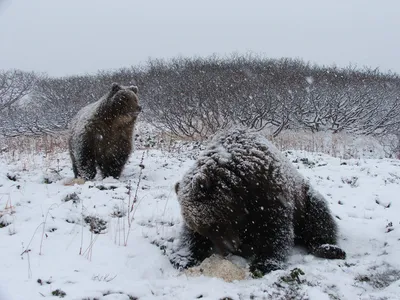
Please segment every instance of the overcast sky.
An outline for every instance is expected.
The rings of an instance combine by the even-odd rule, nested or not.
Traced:
[[[100,69],[112,69],[145,63],[148,58],[168,58],[176,56],[207,56],[214,53],[223,55],[235,52],[244,53],[249,51],[269,57],[292,57],[327,65],[347,66],[351,63],[360,67],[364,66],[377,67],[384,71],[390,70],[400,73],[400,1],[396,0],[375,1],[371,0],[295,0],[291,1],[247,0],[204,0],[200,1],[180,0],[23,0],[0,0],[0,69],[14,68],[44,72],[57,76],[95,72]]]

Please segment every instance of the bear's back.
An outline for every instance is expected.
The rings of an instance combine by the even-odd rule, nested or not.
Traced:
[[[234,128],[217,134],[210,142],[206,149],[201,153],[196,163],[187,173],[188,176],[184,176],[186,182],[182,188],[187,187],[188,191],[193,191],[192,186],[205,187],[210,184],[210,181],[217,185],[226,184],[233,186],[238,185],[248,185],[259,184],[262,182],[268,183],[269,186],[286,191],[285,193],[297,198],[303,191],[304,179],[285,156],[269,141],[258,134],[251,131],[239,128]],[[259,186],[259,190],[266,190],[271,187]],[[221,180],[224,182],[217,182]]]

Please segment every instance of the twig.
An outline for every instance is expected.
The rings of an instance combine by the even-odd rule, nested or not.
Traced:
[[[95,238],[93,238],[93,232],[91,232],[91,241],[88,247],[83,253],[82,255],[85,255],[87,252],[86,258],[90,260],[91,260],[92,254],[92,250],[93,246],[96,241],[98,237],[98,235],[95,236]]]
[[[145,152],[143,152],[142,155],[141,160],[139,165],[140,169],[138,181],[136,188],[134,197],[132,203],[131,202],[131,189],[129,184],[128,193],[129,197],[128,208],[127,216],[128,220],[128,231],[125,237],[125,230],[124,233],[124,245],[127,246],[129,236],[131,227],[133,220],[134,212],[132,213],[132,217],[130,217],[131,212],[133,211],[134,205],[137,201],[138,189],[139,191],[140,183],[142,178],[142,174],[144,167],[143,161],[144,159]]]
[[[31,249],[27,249],[25,250],[21,253],[21,257],[24,253],[25,254],[27,255],[28,263],[28,278],[31,279],[32,277],[32,272],[30,262],[30,258],[29,254],[31,251]]]
[[[55,203],[51,205],[47,211],[45,219],[43,223],[42,222],[43,226],[42,235],[40,244],[40,248],[39,255],[42,255],[42,248],[43,240],[45,233],[45,228],[47,220],[47,218],[49,214],[49,213],[53,206],[57,206],[58,208],[58,204]]]
[[[81,242],[80,246],[79,255],[82,255],[83,241],[83,232],[84,224],[83,226],[84,222],[83,211],[84,207],[83,204],[83,200],[80,202],[82,203],[81,214],[82,219],[81,220]]]

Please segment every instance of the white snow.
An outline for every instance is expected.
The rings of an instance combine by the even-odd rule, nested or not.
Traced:
[[[227,296],[233,299],[373,299],[400,299],[400,160],[374,159],[345,160],[322,154],[299,151],[286,152],[288,158],[299,171],[308,178],[316,190],[326,197],[337,220],[340,230],[339,244],[347,253],[347,260],[324,260],[305,253],[303,249],[295,248],[290,258],[288,268],[270,273],[262,278],[230,282],[210,277],[190,277],[174,269],[166,256],[177,243],[173,238],[179,234],[181,218],[179,207],[174,191],[174,185],[191,166],[198,150],[175,152],[152,150],[137,150],[132,154],[120,180],[104,179],[73,186],[65,185],[73,176],[68,153],[13,156],[4,151],[0,156],[0,216],[10,224],[0,229],[0,300],[39,299],[47,298],[58,299],[51,294],[58,289],[66,293],[64,299],[220,299]],[[99,234],[91,234],[89,225],[82,221],[87,216],[97,217],[108,222]],[[296,267],[306,273],[299,276],[300,282],[285,280]],[[129,234],[128,212],[134,217]],[[145,168],[141,170],[139,166],[142,156]],[[10,180],[6,174],[16,176],[16,181]],[[132,202],[137,188],[137,202]],[[45,184],[46,179],[54,182]],[[156,244],[166,248],[161,250]]]
[[[308,76],[304,79],[306,79],[307,83],[311,85],[312,83],[313,85],[314,79],[312,76]]]

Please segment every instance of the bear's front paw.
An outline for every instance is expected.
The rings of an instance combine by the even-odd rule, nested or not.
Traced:
[[[282,269],[282,264],[274,260],[272,260],[268,259],[263,261],[261,260],[257,260],[251,264],[250,268],[250,272],[251,272],[254,278],[259,278],[265,275],[266,274],[276,270]]]
[[[177,252],[173,254],[172,254],[169,260],[173,267],[179,270],[183,270],[191,267],[196,265],[197,261],[192,259],[189,257],[181,253]]]
[[[317,247],[313,250],[313,254],[318,257],[329,259],[345,259],[346,257],[346,252],[337,246],[336,245],[328,244],[324,244]]]

